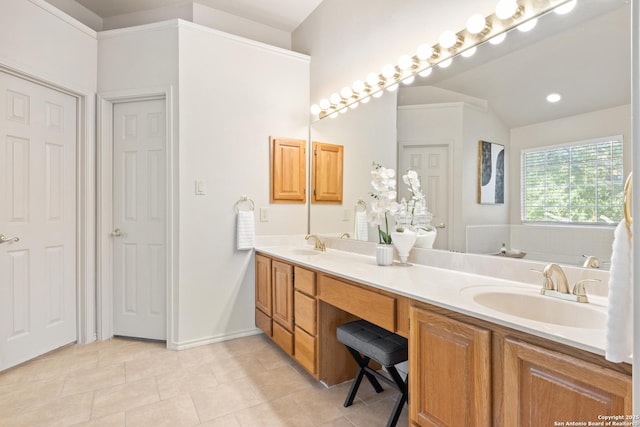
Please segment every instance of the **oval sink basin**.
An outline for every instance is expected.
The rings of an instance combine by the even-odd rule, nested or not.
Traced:
[[[309,249],[300,248],[296,248],[291,250],[292,254],[299,255],[307,256],[318,255],[322,253],[321,251]]]
[[[551,297],[538,294],[512,291],[491,290],[493,291],[478,292],[472,297],[475,302],[489,309],[506,314],[540,322],[569,327],[592,329],[602,329],[606,327],[607,317],[606,311],[602,308],[584,303],[565,301]]]

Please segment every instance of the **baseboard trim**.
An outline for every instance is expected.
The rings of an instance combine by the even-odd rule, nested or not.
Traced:
[[[200,346],[216,343],[249,336],[256,335],[263,332],[257,328],[249,329],[228,334],[224,334],[216,336],[208,337],[175,343],[168,344],[168,348],[172,350],[183,350]]]

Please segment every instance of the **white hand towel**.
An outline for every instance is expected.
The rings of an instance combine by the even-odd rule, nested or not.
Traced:
[[[608,313],[605,355],[606,360],[617,363],[628,359],[632,352],[632,329],[632,267],[631,263],[632,255],[631,236],[624,220],[615,228],[608,292]]]
[[[237,250],[251,250],[255,245],[255,236],[254,211],[239,211],[237,215]]]
[[[357,210],[355,216],[355,225],[354,232],[356,240],[368,241],[368,228],[367,215],[366,211],[361,211]]]

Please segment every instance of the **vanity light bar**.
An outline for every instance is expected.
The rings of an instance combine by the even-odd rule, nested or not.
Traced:
[[[455,33],[451,31],[442,32],[438,43],[432,46],[426,44],[420,45],[414,56],[404,55],[399,58],[397,65],[388,64],[383,67],[380,73],[370,72],[364,80],[358,80],[350,87],[344,87],[339,93],[335,93],[311,106],[311,114],[319,118],[334,117],[340,112],[346,112],[348,107],[354,108],[360,103],[367,103],[370,96],[377,97],[382,95],[384,90],[393,91],[397,89],[400,83],[411,84],[416,75],[428,76],[432,67],[439,65],[443,68],[449,65],[454,57],[465,52],[470,52],[477,46],[493,39],[499,40],[510,30],[564,5],[575,2],[577,0],[500,0],[496,7],[496,12],[486,17],[476,13],[468,19],[466,28]]]

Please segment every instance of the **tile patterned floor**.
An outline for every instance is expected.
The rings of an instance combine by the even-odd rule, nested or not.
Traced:
[[[117,339],[85,345],[70,345],[0,374],[0,426],[14,427],[93,426],[168,426],[172,427],[187,426],[229,427],[248,426],[287,426],[366,427],[385,426],[398,393],[389,389],[377,395],[365,380],[354,403],[349,409],[342,406],[350,384],[346,383],[327,389],[313,379],[263,334],[180,351],[168,351],[163,344],[133,340]],[[408,426],[406,406],[398,426]]]

